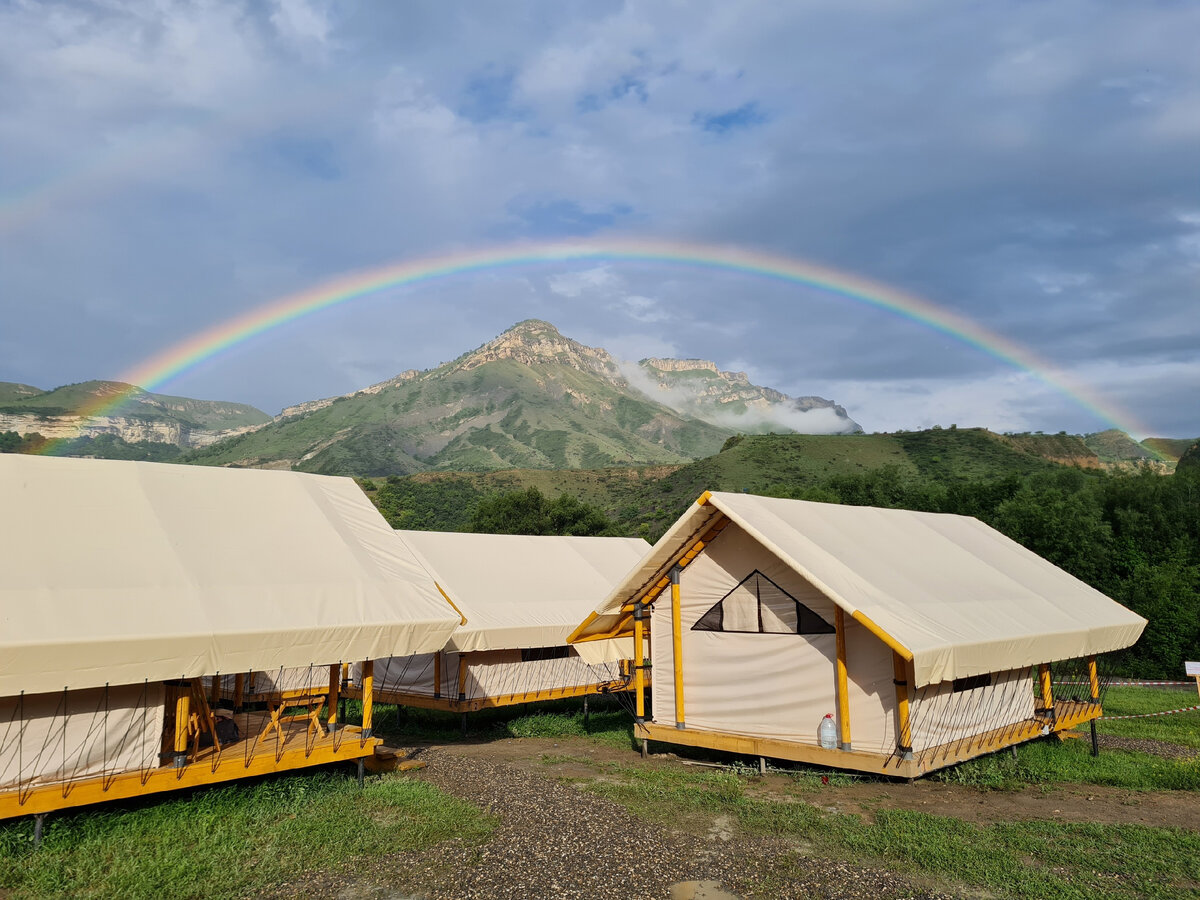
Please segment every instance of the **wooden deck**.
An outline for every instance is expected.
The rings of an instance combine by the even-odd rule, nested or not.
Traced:
[[[188,755],[188,763],[180,769],[172,765],[171,754],[164,755],[165,765],[145,770],[136,770],[48,784],[38,783],[26,784],[0,791],[0,819],[66,809],[101,802],[233,781],[237,779],[295,770],[332,763],[371,758],[382,741],[375,737],[364,738],[357,726],[344,726],[331,733],[322,734],[310,729],[308,716],[281,717],[282,732],[273,731],[261,742],[258,738],[270,720],[270,713],[250,711],[235,716],[241,736],[238,741],[225,744],[220,751],[210,747]]]
[[[970,759],[1023,743],[1048,734],[1067,731],[1103,714],[1100,704],[1068,701],[1055,701],[1053,717],[1041,715],[998,729],[916,752],[910,759],[903,759],[896,752],[888,755],[858,750],[825,749],[815,744],[722,732],[708,731],[647,722],[637,729],[637,737],[664,743],[698,747],[722,751],[907,778],[913,778]]]

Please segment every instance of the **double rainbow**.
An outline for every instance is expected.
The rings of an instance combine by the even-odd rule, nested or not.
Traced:
[[[139,363],[121,376],[120,380],[152,391],[196,366],[274,328],[323,310],[389,290],[477,272],[565,263],[648,263],[736,273],[810,287],[899,315],[977,349],[1017,369],[1029,372],[1108,424],[1131,433],[1145,435],[1149,430],[1122,410],[1026,348],[958,314],[884,284],[793,258],[733,247],[665,241],[603,238],[516,245],[423,258],[352,273],[267,303],[196,334]],[[90,418],[116,411],[133,391],[103,399],[77,413]],[[59,439],[44,451],[52,453]]]

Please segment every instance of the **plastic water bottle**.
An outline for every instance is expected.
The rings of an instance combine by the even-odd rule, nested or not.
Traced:
[[[826,714],[819,725],[818,734],[819,746],[824,749],[837,749],[837,731],[835,722],[832,714]]]

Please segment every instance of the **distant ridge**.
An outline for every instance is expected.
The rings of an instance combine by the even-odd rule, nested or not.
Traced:
[[[60,387],[47,391],[18,383],[0,382],[0,432],[39,434],[46,439],[109,436],[129,443],[154,442],[185,448],[201,447],[271,422],[270,416],[254,407],[240,403],[201,400],[150,393],[132,385],[111,381],[89,381]],[[80,412],[112,400],[120,400],[119,404],[100,416],[83,417]]]

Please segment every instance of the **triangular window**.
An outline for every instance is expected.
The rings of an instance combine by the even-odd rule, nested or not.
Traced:
[[[734,633],[818,634],[832,634],[835,629],[817,614],[797,600],[762,573],[755,570],[726,595],[697,621],[692,630]]]

